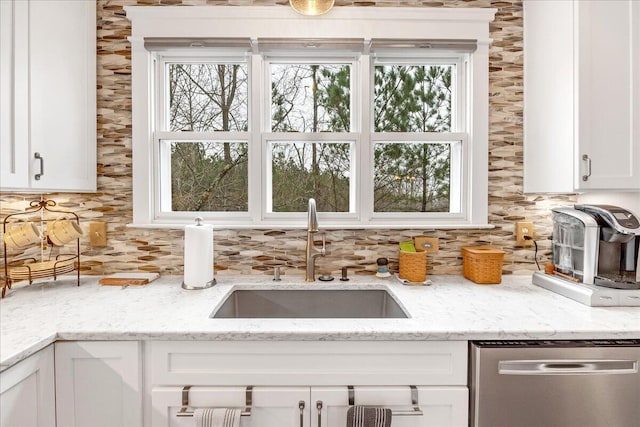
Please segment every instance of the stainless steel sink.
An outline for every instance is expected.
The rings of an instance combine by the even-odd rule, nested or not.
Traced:
[[[226,299],[219,308],[210,315],[211,318],[408,318],[407,314],[386,290],[376,289],[354,289],[350,290],[342,289],[269,289],[253,290],[234,290]]]

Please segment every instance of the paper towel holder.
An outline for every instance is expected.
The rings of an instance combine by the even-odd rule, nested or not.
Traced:
[[[210,288],[216,284],[216,280],[214,277],[212,280],[207,282],[203,285],[199,286],[188,285],[183,281],[181,285],[183,289],[190,290],[197,290]],[[196,217],[195,219],[196,223],[196,226],[200,226],[204,225],[203,222],[205,220],[201,217]]]
[[[210,288],[216,284],[216,280],[215,278],[201,286],[197,286],[187,285],[186,283],[182,282],[182,288],[188,290],[197,290]]]

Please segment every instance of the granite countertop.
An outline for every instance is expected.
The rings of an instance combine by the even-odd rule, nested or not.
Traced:
[[[35,283],[28,287],[25,282],[15,284],[0,303],[0,370],[3,370],[57,340],[463,340],[486,339],[585,339],[640,338],[640,308],[624,307],[597,308],[589,307],[531,284],[531,276],[504,276],[501,285],[477,285],[459,276],[432,276],[432,286],[404,286],[394,278],[380,279],[373,276],[358,276],[347,282],[317,282],[305,285],[300,276],[283,276],[283,282],[272,282],[268,276],[219,276],[217,285],[209,289],[190,291],[181,289],[182,276],[165,276],[145,286],[134,287],[98,286],[98,277],[82,277],[80,287],[76,286],[75,278],[61,278],[54,282]],[[251,288],[259,287],[368,288],[387,288],[411,316],[405,319],[210,319],[211,312],[234,287]]]

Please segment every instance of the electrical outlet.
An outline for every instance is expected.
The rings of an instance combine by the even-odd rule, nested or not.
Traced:
[[[534,245],[533,241],[534,237],[534,224],[531,222],[516,222],[516,244],[519,246],[528,247]]]
[[[89,235],[90,245],[93,247],[105,247],[107,243],[106,234],[106,222],[90,222],[89,225]]]
[[[439,251],[439,238],[435,237],[414,236],[414,243],[417,251],[425,251],[429,253],[434,253]]]

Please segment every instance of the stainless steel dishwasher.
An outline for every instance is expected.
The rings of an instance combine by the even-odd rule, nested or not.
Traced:
[[[640,427],[640,340],[547,341],[475,341],[470,344],[470,427]]]

